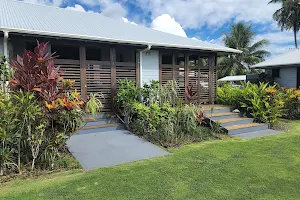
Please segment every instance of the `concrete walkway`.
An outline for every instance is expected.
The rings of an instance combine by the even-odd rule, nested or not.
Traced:
[[[89,170],[104,167],[112,166],[124,163],[136,161],[155,157],[159,156],[168,155],[169,153],[155,145],[140,138],[136,136],[125,130],[115,130],[111,131],[92,133],[80,135],[74,135],[67,141],[67,145],[70,151],[73,155],[80,163],[84,169]]]
[[[278,131],[269,129],[268,130],[264,130],[251,132],[243,133],[234,135],[234,136],[239,137],[244,139],[248,139],[253,138],[262,137],[266,136],[279,134],[283,132],[282,131]]]

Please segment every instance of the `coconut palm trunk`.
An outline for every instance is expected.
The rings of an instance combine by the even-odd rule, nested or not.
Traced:
[[[298,48],[297,35],[297,26],[295,23],[293,29],[294,34],[294,38],[295,46],[296,50]]]

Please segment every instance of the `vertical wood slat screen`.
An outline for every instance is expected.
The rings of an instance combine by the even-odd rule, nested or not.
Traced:
[[[208,102],[209,100],[209,69],[200,69],[200,93],[199,98],[201,102]]]
[[[209,86],[209,67],[208,58],[202,57],[204,58],[200,58],[200,63],[199,72],[200,78],[199,76],[200,83],[199,88],[200,86],[200,93],[199,98],[201,102],[209,102],[209,95],[210,91]]]
[[[212,91],[212,95],[213,101],[216,101],[217,99],[217,70],[215,67],[213,70],[213,78],[212,87],[213,87]]]
[[[165,64],[162,63],[162,58],[160,58],[160,68],[161,72],[160,73],[161,75],[160,80],[161,84],[165,84],[172,80],[175,80],[177,84],[179,90],[178,92],[178,96],[183,99],[185,98],[185,94],[184,96],[185,90],[185,61],[185,56],[181,57],[183,59],[179,60],[175,60],[176,54],[172,54],[172,65],[171,63]]]
[[[184,96],[185,90],[185,70],[184,66],[176,65],[175,64],[174,73],[174,79],[176,82],[179,90],[178,92],[178,96],[183,99],[185,98],[185,94]]]
[[[87,92],[88,96],[92,93],[100,93],[103,95],[103,99],[101,99],[101,101],[103,105],[103,111],[109,111],[111,107],[111,71],[110,62],[108,61],[95,61],[87,60],[86,63],[86,68],[87,68],[86,72]]]
[[[65,79],[75,80],[74,86],[75,90],[76,88],[79,93],[81,91],[81,87],[80,70],[80,62],[79,60],[61,59],[54,59],[55,65],[60,66],[60,69],[64,72],[62,76]]]
[[[185,89],[188,83],[189,87],[193,86],[193,91],[197,93],[193,98],[193,100],[197,100],[201,103],[208,103],[210,99],[209,98],[211,92],[214,102],[216,99],[217,75],[216,67],[214,67],[213,72],[212,82],[210,86],[209,79],[210,81],[209,57],[200,57],[194,60],[192,59],[187,59],[188,63],[183,64],[188,64],[187,68],[189,72],[186,72],[185,67],[181,65],[175,65],[173,58],[173,64],[163,64],[160,61],[160,68],[161,72],[160,83],[164,84],[171,80],[175,80],[179,86],[179,96],[184,99],[184,95]],[[185,73],[188,73],[187,78],[187,83],[185,83]],[[162,58],[159,59],[162,60]]]
[[[169,81],[173,80],[173,65],[171,64],[161,64],[161,82],[162,84],[166,84]]]
[[[119,80],[124,80],[126,79],[131,81],[136,82],[136,75],[137,77],[136,68],[136,63],[134,62],[117,62],[115,63],[116,67],[116,76],[117,84]],[[117,85],[117,90],[118,88],[118,83]]]
[[[197,60],[191,60],[190,59],[188,68],[189,67],[188,77],[189,77],[188,82],[190,89],[192,86],[192,91],[196,93],[193,98],[193,101],[198,100],[198,96],[199,92],[198,88],[199,84],[198,85],[199,71],[199,59]]]

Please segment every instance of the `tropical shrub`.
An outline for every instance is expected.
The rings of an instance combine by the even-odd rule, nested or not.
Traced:
[[[241,92],[242,94],[241,107],[250,112],[255,121],[262,122],[266,122],[272,125],[278,123],[278,119],[282,116],[283,110],[283,106],[284,102],[283,101],[282,94],[276,89],[276,85],[271,86],[267,83],[260,83],[259,85],[248,82],[249,83],[243,84]]]
[[[139,90],[138,86],[137,88],[134,82],[126,79],[124,80],[120,80],[118,83],[118,90],[115,101],[116,107],[115,105],[116,109],[120,112],[120,114],[124,116],[128,107],[129,106],[133,103],[138,101],[139,99],[140,88]]]
[[[1,174],[17,171],[20,173],[26,166],[30,165],[32,170],[37,168],[42,169],[55,169],[55,162],[61,153],[65,153],[65,143],[75,132],[82,125],[84,115],[91,114],[95,114],[100,111],[102,104],[97,95],[91,95],[87,100],[83,100],[78,92],[73,87],[74,81],[70,80],[63,80],[62,73],[59,68],[54,65],[54,57],[46,51],[47,43],[39,43],[33,52],[24,50],[23,58],[19,57],[11,62],[11,66],[14,71],[13,79],[10,82],[10,92],[6,94],[0,92],[0,141],[1,145],[0,150],[0,164]]]
[[[171,147],[180,145],[185,143],[203,140],[209,138],[211,135],[209,129],[199,126],[198,117],[200,110],[199,106],[189,105],[184,105],[176,107],[171,107],[170,104],[166,104],[160,107],[158,104],[151,104],[148,108],[148,106],[142,103],[135,103],[132,107],[132,113],[134,117],[132,122],[130,126],[134,133],[156,144],[166,147]]]
[[[283,89],[282,91],[284,95],[284,111],[283,116],[284,118],[292,120],[293,119],[300,119],[300,90],[298,89]]]
[[[217,89],[217,102],[221,104],[231,105],[235,108],[237,108],[244,114],[250,117],[253,117],[255,121],[260,122],[265,122],[273,125],[278,122],[278,118],[282,116],[283,112],[283,105],[284,105],[282,93],[276,89],[276,85],[271,86],[267,83],[263,83],[255,84],[248,82],[242,84],[241,88],[234,88],[229,85]]]
[[[222,87],[218,87],[217,90],[217,103],[223,105],[231,105],[236,108],[239,108],[240,106],[240,100],[242,95],[241,94],[241,89],[238,87],[233,87],[232,84],[224,84]]]
[[[150,84],[145,84],[143,88],[136,89],[134,83],[126,80],[120,82],[122,86],[119,90],[116,100],[119,103],[125,102],[118,108],[122,108],[121,112],[125,113],[125,121],[126,125],[135,134],[142,137],[151,142],[166,147],[177,146],[188,142],[199,141],[211,137],[211,133],[209,129],[200,126],[203,117],[201,107],[191,104],[183,105],[183,101],[178,96],[178,88],[176,82],[172,81],[164,85],[160,85],[157,81],[151,81]]]

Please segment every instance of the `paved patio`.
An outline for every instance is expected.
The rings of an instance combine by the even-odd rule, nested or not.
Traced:
[[[112,166],[124,163],[136,161],[155,157],[160,156],[168,155],[169,153],[161,148],[147,141],[136,136],[125,130],[114,130],[111,131],[92,133],[72,136],[67,142],[68,149],[73,155],[80,163],[84,169],[89,170],[99,168]]]

